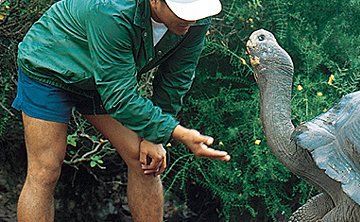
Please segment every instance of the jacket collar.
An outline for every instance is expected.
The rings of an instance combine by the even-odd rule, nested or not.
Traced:
[[[150,4],[149,0],[137,0],[134,18],[134,24],[142,28],[145,28],[150,26],[151,25],[150,21],[151,12],[150,8]]]

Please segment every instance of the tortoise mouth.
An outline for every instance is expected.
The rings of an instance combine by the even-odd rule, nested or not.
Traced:
[[[250,39],[246,45],[246,53],[249,57],[250,61],[250,63],[254,69],[255,68],[260,64],[260,58],[254,55],[253,56],[254,45],[250,43],[249,45]],[[255,70],[253,74],[254,74],[255,81],[258,82],[259,76],[258,72]]]
[[[254,55],[253,50],[254,52],[254,46],[252,46],[248,44],[247,43],[246,50],[246,54],[249,56],[251,65],[254,67],[255,67],[260,64],[260,58],[258,56]],[[248,42],[249,44],[249,41]]]
[[[260,58],[258,56],[257,57],[255,52],[256,50],[257,44],[254,43],[249,39],[246,44],[246,54],[249,56],[251,65],[254,67],[255,67],[260,64]]]

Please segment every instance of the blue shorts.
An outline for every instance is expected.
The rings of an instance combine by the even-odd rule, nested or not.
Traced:
[[[87,115],[95,115],[108,114],[103,107],[100,97],[97,93],[93,99],[61,89],[45,83],[42,83],[29,77],[19,69],[17,91],[17,95],[11,106],[19,111],[21,110],[30,117],[55,122],[64,123],[68,123],[71,117],[71,113],[73,107],[82,114]]]

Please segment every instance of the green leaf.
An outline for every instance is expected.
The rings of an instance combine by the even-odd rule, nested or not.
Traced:
[[[96,161],[99,163],[102,164],[104,163],[103,160],[100,159]]]
[[[96,166],[97,164],[97,162],[93,161],[92,162],[91,160],[90,165],[92,168]]]
[[[100,156],[96,156],[98,155],[94,156],[91,156],[91,160],[96,161],[100,160]]]
[[[77,136],[74,134],[70,135],[68,135],[67,138],[67,144],[71,145],[72,146],[76,147],[77,143]]]

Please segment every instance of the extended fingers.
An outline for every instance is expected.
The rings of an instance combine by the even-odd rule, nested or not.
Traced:
[[[197,152],[193,154],[200,157],[204,157],[221,160],[225,161],[229,161],[230,159],[230,157],[226,151],[221,151],[210,148],[205,145],[206,144],[201,143],[200,145],[199,143],[200,149],[197,149]]]
[[[199,143],[203,143],[209,146],[213,143],[214,139],[212,137],[199,134],[200,135],[197,135],[194,142]]]

